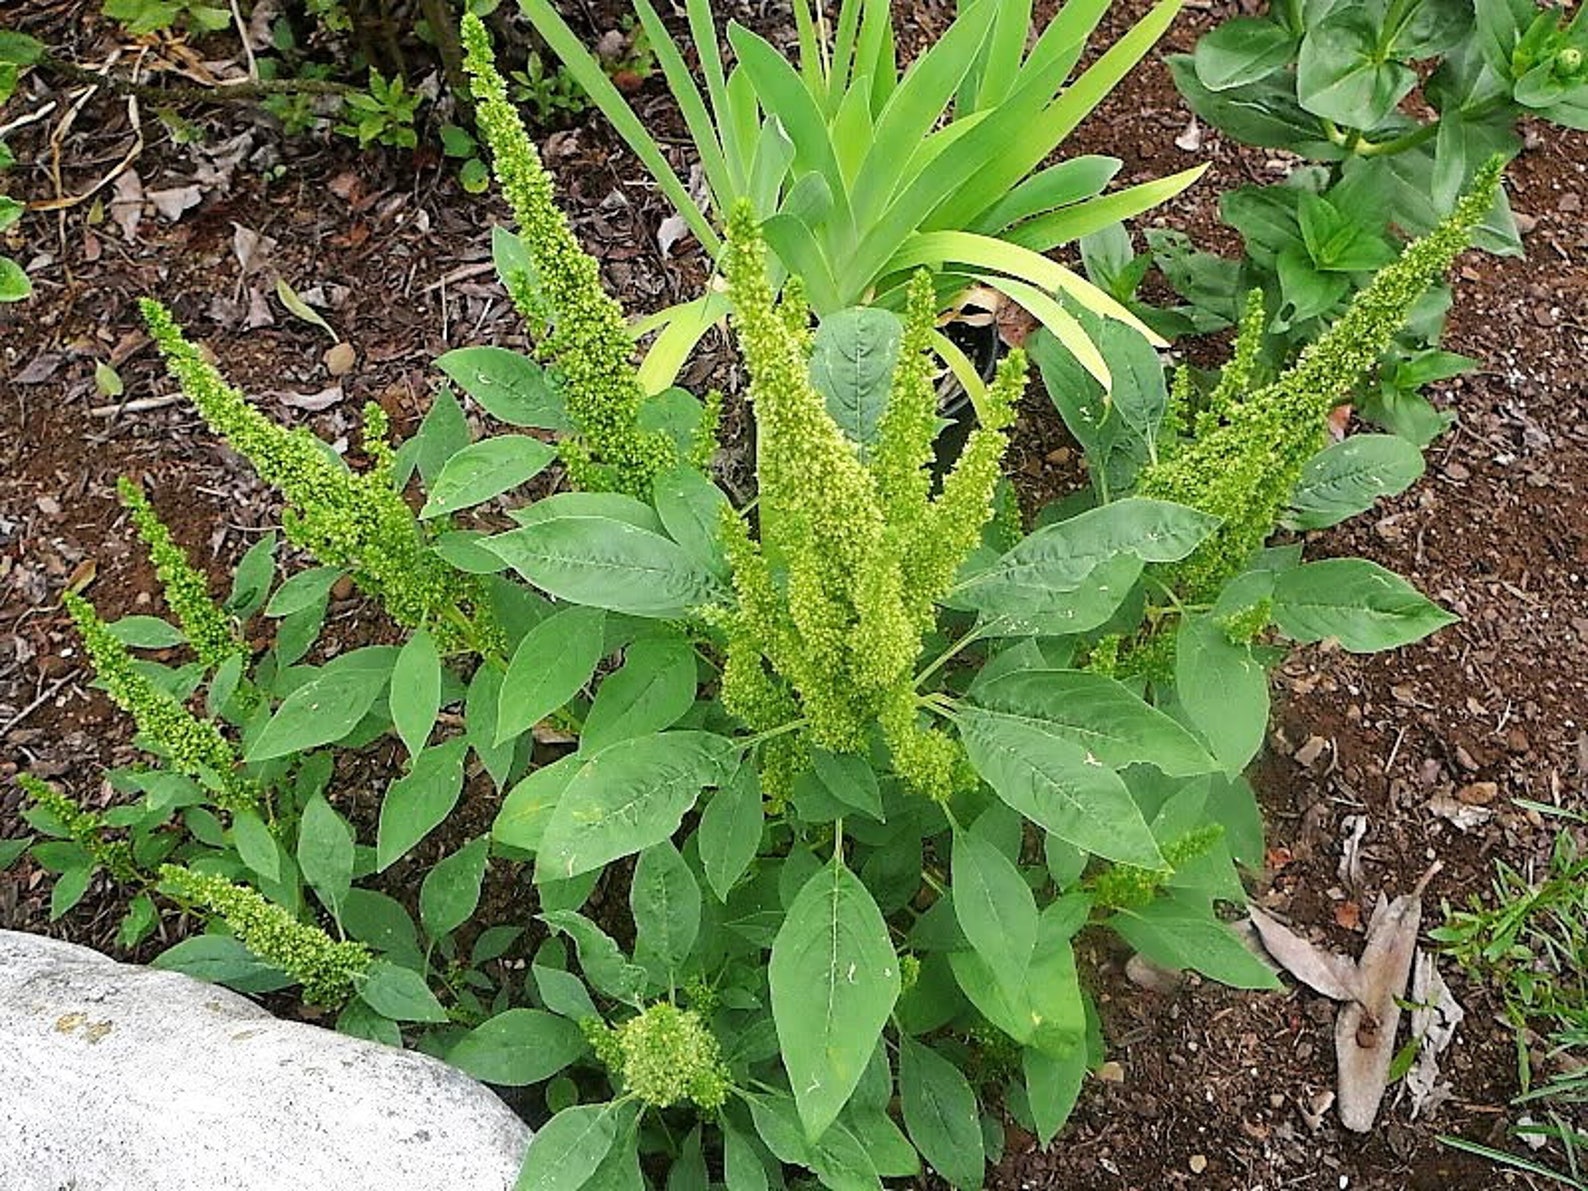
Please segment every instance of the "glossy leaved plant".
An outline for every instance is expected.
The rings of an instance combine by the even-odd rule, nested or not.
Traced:
[[[1327,480],[1327,416],[1494,200],[1495,168],[1439,228],[1384,269],[1332,333],[1277,382],[1256,383],[1244,348],[1208,393],[1183,380],[1115,403],[1074,355],[1049,362],[1098,482],[1091,498],[1044,511],[1026,533],[1000,473],[1027,361],[1013,351],[977,400],[978,426],[947,467],[937,465],[933,285],[926,274],[907,281],[902,311],[845,307],[815,321],[797,276],[774,278],[758,213],[746,202],[729,213],[723,265],[757,433],[757,498],[737,508],[711,475],[718,398],[646,392],[622,317],[553,201],[551,182],[506,96],[480,22],[463,25],[481,127],[518,229],[495,233],[502,279],[537,340],[533,358],[482,345],[450,352],[438,366],[500,428],[474,442],[457,398],[444,387],[414,438],[396,446],[378,409],[367,412],[363,470],[255,411],[153,302],[144,311],[168,367],[210,426],[284,494],[286,540],[315,561],[277,584],[274,537],[249,551],[222,606],[134,485],[121,493],[156,568],[173,621],[137,615],[107,623],[78,595],[67,600],[105,692],[135,719],[148,762],[109,775],[124,804],[91,813],[40,780],[23,779],[35,837],[0,846],[57,872],[53,911],[66,912],[100,871],[130,890],[123,942],[147,939],[162,908],[197,912],[210,924],[155,961],[252,993],[295,986],[349,1033],[426,1050],[493,1084],[526,1088],[540,1121],[520,1183],[531,1188],[782,1185],[800,1169],[843,1191],[933,1168],[955,1186],[977,1187],[1002,1144],[1001,1111],[1050,1143],[1105,1046],[1072,946],[1079,931],[1109,931],[1155,962],[1251,989],[1275,985],[1220,913],[1244,900],[1240,869],[1262,863],[1262,821],[1242,771],[1260,746],[1268,711],[1265,669],[1284,640],[1379,650],[1415,640],[1451,619],[1392,574],[1351,559],[1310,563],[1266,538],[1296,510],[1365,508],[1374,494]],[[401,644],[316,652],[332,588],[345,575],[401,629]],[[372,824],[352,821],[337,757],[393,735],[408,758]],[[557,463],[571,489],[525,503],[522,487]],[[138,653],[186,645],[193,660],[173,667]],[[258,616],[274,624],[272,648],[254,655]]]

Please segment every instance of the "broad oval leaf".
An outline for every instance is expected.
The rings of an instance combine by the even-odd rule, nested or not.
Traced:
[[[672,843],[666,839],[640,852],[632,879],[629,899],[635,927],[635,956],[638,961],[651,969],[659,985],[674,986],[676,974],[692,951],[700,928],[702,903],[699,887],[692,872]]]
[[[371,965],[367,975],[359,989],[359,998],[385,1017],[397,1021],[428,1022],[444,1022],[448,1020],[447,1012],[434,995],[419,972],[386,960],[376,960]]]
[[[1024,721],[1075,742],[1114,770],[1145,762],[1172,776],[1192,776],[1216,770],[1217,762],[1186,729],[1120,683],[1105,676],[1075,670],[1037,669],[1007,672],[975,687],[973,699],[980,708]]]
[[[534,627],[520,642],[511,660],[498,697],[495,743],[499,745],[514,738],[568,702],[592,677],[604,651],[605,614],[598,608],[572,607],[559,611]]]
[[[1250,17],[1237,17],[1223,22],[1197,42],[1193,56],[1197,78],[1208,90],[1216,92],[1254,82],[1267,77],[1288,64],[1296,49],[1296,36],[1275,21]]]
[[[1337,639],[1345,650],[1361,653],[1382,651],[1414,642],[1459,619],[1426,598],[1402,578],[1365,559],[1330,559],[1307,564],[1281,573],[1275,579],[1273,617],[1282,632],[1298,642],[1309,643],[1328,637]]]
[[[1118,774],[1081,746],[1031,724],[966,706],[955,715],[973,767],[1006,803],[1053,834],[1097,856],[1152,869],[1163,868],[1164,861],[1148,825]]]
[[[424,747],[434,726],[441,704],[442,672],[440,654],[434,639],[426,628],[420,627],[403,646],[393,666],[389,697],[390,712],[395,728],[411,756],[417,755]]]
[[[578,1025],[564,1017],[533,1008],[512,1008],[493,1016],[457,1040],[446,1053],[447,1061],[479,1080],[501,1086],[524,1086],[541,1083],[565,1068],[583,1053],[587,1047]]]
[[[438,358],[435,365],[494,417],[511,425],[565,432],[573,429],[562,396],[549,381],[540,365],[519,353],[491,346],[480,346],[452,350]]]
[[[621,741],[587,758],[566,787],[545,829],[538,855],[537,880],[570,878],[669,839],[704,788],[722,780],[722,764],[732,743],[709,732],[684,731],[660,733]]]
[[[773,943],[769,969],[772,1009],[783,1057],[806,1136],[814,1141],[826,1131],[854,1092],[900,993],[899,965],[885,921],[864,884],[840,862],[824,866],[802,887]]]
[[[576,603],[644,617],[674,619],[715,601],[722,590],[710,571],[676,543],[659,534],[605,516],[557,516],[488,539],[481,544],[495,552],[524,577],[553,596]]]
[[[384,870],[413,847],[451,812],[462,790],[464,757],[468,746],[465,739],[459,738],[424,750],[414,760],[408,773],[391,784],[382,802],[377,831],[376,861],[378,869]]]
[[[1424,474],[1425,462],[1419,447],[1398,435],[1355,434],[1321,451],[1308,461],[1293,493],[1284,524],[1295,529],[1327,528],[1371,508],[1379,499],[1402,492]]]
[[[564,1108],[534,1134],[528,1149],[514,1191],[576,1191],[585,1184],[613,1147],[617,1136],[617,1111],[611,1104],[585,1104]]]
[[[623,667],[603,680],[583,724],[581,745],[594,752],[621,739],[665,730],[683,717],[694,704],[697,690],[697,670],[695,652],[689,641],[680,634],[670,632],[663,636],[643,637],[628,648]]]
[[[563,793],[585,760],[577,754],[570,754],[531,772],[515,785],[504,800],[493,826],[492,834],[500,843],[529,852],[538,852],[547,826]]]
[[[388,671],[378,667],[347,666],[336,669],[327,668],[288,695],[246,751],[246,760],[254,762],[285,756],[339,740],[351,732],[373,705],[388,679]]]
[[[1121,909],[1107,922],[1124,940],[1154,962],[1175,969],[1191,968],[1219,982],[1240,988],[1275,989],[1282,986],[1275,976],[1209,908],[1168,896],[1136,909]]]
[[[321,795],[317,794],[307,803],[300,819],[297,844],[297,859],[304,878],[315,890],[335,917],[340,917],[340,909],[348,897],[355,863],[355,843],[352,829]]]
[[[954,911],[966,938],[1000,978],[1016,985],[1024,981],[1037,938],[1039,919],[1032,891],[1016,867],[997,846],[972,831],[956,831],[953,838],[951,866]]]
[[[421,920],[429,937],[435,939],[448,934],[469,919],[477,907],[488,860],[489,838],[482,835],[441,860],[427,873],[421,886],[419,903]]]
[[[888,399],[903,332],[902,322],[894,312],[875,307],[856,307],[835,312],[822,319],[813,340],[809,367],[811,382],[826,403],[828,412],[847,438],[864,452],[875,444]]]
[[[447,460],[430,488],[429,498],[419,514],[420,518],[432,518],[476,505],[517,487],[539,473],[556,458],[555,448],[528,436],[504,434],[477,442],[458,451]]]
[[[899,1087],[904,1119],[911,1139],[929,1163],[954,1187],[973,1190],[982,1187],[985,1170],[985,1157],[978,1104],[975,1093],[954,1063],[906,1035],[900,1036]]]
[[[960,582],[951,593],[951,606],[973,608],[994,615],[1041,615],[1063,609],[1063,597],[1080,587],[1096,567],[1124,553],[1146,562],[1173,562],[1185,557],[1217,527],[1219,519],[1189,507],[1158,500],[1131,497],[1037,529],[991,565]]]
[[[754,765],[747,764],[741,767],[737,776],[713,795],[702,814],[697,834],[701,862],[708,882],[719,901],[726,903],[730,892],[749,866],[758,851],[764,826],[764,815],[758,775]]]
[[[1228,775],[1238,774],[1260,749],[1267,727],[1270,700],[1267,673],[1249,646],[1232,643],[1221,625],[1210,615],[1186,615],[1175,639],[1175,692],[1190,719],[1207,741],[1210,749]]]

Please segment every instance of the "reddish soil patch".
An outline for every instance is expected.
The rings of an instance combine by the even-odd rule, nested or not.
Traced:
[[[117,474],[141,476],[182,542],[212,563],[219,593],[229,564],[276,521],[272,497],[180,402],[94,412],[113,401],[94,390],[95,362],[114,365],[133,403],[170,393],[137,323],[135,297],[159,295],[215,353],[230,378],[286,421],[305,421],[331,442],[347,438],[363,401],[378,400],[407,433],[428,405],[434,355],[462,343],[521,343],[520,328],[489,270],[489,224],[505,218],[497,202],[463,195],[448,165],[420,155],[357,152],[346,143],[283,138],[265,119],[231,110],[198,118],[202,141],[183,145],[144,112],[145,148],[134,164],[143,193],[200,183],[203,201],[174,221],[134,202],[130,187],[22,224],[37,296],[0,314],[0,837],[17,834],[17,793],[6,779],[19,767],[56,779],[90,805],[110,798],[101,769],[131,759],[129,726],[91,687],[57,603],[62,587],[95,568],[89,593],[107,616],[152,609],[159,598],[111,494]],[[1405,575],[1464,619],[1421,646],[1371,660],[1315,648],[1297,653],[1277,676],[1273,746],[1255,773],[1268,814],[1270,867],[1258,880],[1258,898],[1330,944],[1353,950],[1377,892],[1405,890],[1435,857],[1444,862],[1427,908],[1485,889],[1496,857],[1524,866],[1545,851],[1550,829],[1515,798],[1583,807],[1588,789],[1588,619],[1582,604],[1588,565],[1588,330],[1582,315],[1588,252],[1579,213],[1588,185],[1588,138],[1540,127],[1510,174],[1513,205],[1533,218],[1526,261],[1463,258],[1449,343],[1485,365],[1438,396],[1461,420],[1433,452],[1426,480],[1357,523],[1310,537],[1310,555],[1361,554]],[[1090,1080],[1070,1130],[1045,1155],[1015,1129],[995,1182],[1006,1188],[1488,1188],[1509,1177],[1437,1144],[1441,1131],[1500,1141],[1513,1088],[1512,1039],[1495,1025],[1486,992],[1450,975],[1469,1016],[1444,1065],[1455,1095],[1427,1121],[1389,1103],[1374,1133],[1359,1139],[1314,1107],[1333,1082],[1330,1006],[1306,991],[1250,996],[1199,983],[1165,998],[1123,980],[1123,955],[1094,945],[1088,966],[1104,1011],[1118,1080]],[[694,290],[699,261],[663,261],[654,233],[667,211],[629,153],[595,119],[544,142],[579,231],[633,311],[654,308]],[[1214,242],[1216,192],[1245,180],[1273,181],[1284,166],[1206,132],[1196,153],[1173,147],[1189,118],[1160,63],[1142,67],[1065,148],[1124,157],[1123,184],[1212,160],[1210,178],[1154,218]],[[47,922],[48,878],[27,866],[0,878],[0,926],[46,932],[110,950],[121,902],[102,887],[59,923]],[[125,152],[134,134],[125,102],[92,98],[63,146],[60,193],[85,191]],[[1015,460],[1026,487],[1056,494],[1075,477],[1073,449],[1046,400],[1028,402]],[[272,296],[277,275],[318,302],[358,360],[343,378],[328,374],[325,334],[292,318]],[[53,197],[47,118],[12,137],[24,197]],[[1360,873],[1339,872],[1345,816],[1366,816]],[[72,27],[62,51],[99,61],[112,44],[90,24]],[[68,12],[38,6],[17,21],[60,46]],[[1493,812],[1465,833],[1429,809],[1448,798]],[[3,114],[11,120],[60,97],[34,78]],[[1188,15],[1167,40],[1179,50],[1222,14],[1224,6]],[[658,79],[636,101],[661,124],[673,119]],[[371,611],[352,599],[334,605],[332,623],[346,633]],[[731,383],[732,362],[719,346],[698,367]],[[1114,37],[1146,6],[1136,0],[1104,21]],[[373,776],[387,759],[378,750],[356,762]],[[510,917],[511,887],[494,899]],[[922,26],[946,13],[926,5]]]

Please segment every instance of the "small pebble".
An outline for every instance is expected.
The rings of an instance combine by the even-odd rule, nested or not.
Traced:
[[[1192,1173],[1199,1175],[1206,1171],[1208,1164],[1208,1160],[1203,1154],[1195,1154],[1190,1157],[1188,1164]]]
[[[356,351],[352,345],[344,341],[336,343],[323,354],[323,361],[331,376],[338,377],[345,375],[354,367],[357,358]]]

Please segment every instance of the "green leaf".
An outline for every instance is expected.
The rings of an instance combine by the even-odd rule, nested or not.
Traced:
[[[888,400],[903,331],[899,317],[891,311],[870,307],[858,307],[839,311],[822,319],[815,335],[810,358],[810,379],[825,401],[830,415],[847,437],[861,449],[862,460],[875,442]]]
[[[412,442],[415,460],[423,482],[428,486],[435,483],[447,461],[455,454],[469,445],[470,431],[461,406],[449,388],[443,387],[436,393],[431,407]]]
[[[838,861],[819,870],[801,889],[775,939],[769,965],[772,1010],[783,1057],[806,1136],[812,1140],[819,1138],[835,1120],[857,1085],[900,993],[899,965],[886,924],[870,894],[856,876]]]
[[[860,812],[879,822],[885,821],[878,778],[869,761],[861,755],[833,753],[816,747],[812,752],[812,769],[821,786],[840,804]]]
[[[537,880],[570,878],[669,839],[705,787],[719,783],[728,743],[723,737],[696,731],[665,732],[621,741],[589,757],[570,781],[548,823],[541,844]]]
[[[1162,868],[1163,860],[1149,827],[1120,777],[1081,746],[1031,723],[966,706],[956,712],[956,720],[973,766],[1005,803],[1057,836],[1095,855],[1148,868]]]
[[[548,910],[540,915],[541,919],[554,929],[570,935],[578,949],[580,964],[591,986],[629,1005],[639,1005],[647,980],[645,969],[629,963],[614,940],[587,918],[572,910]]]
[[[770,1191],[765,1167],[749,1141],[724,1120],[722,1125],[724,1178],[728,1191]]]
[[[245,760],[257,762],[286,756],[340,740],[354,729],[373,705],[388,679],[388,670],[377,666],[349,665],[333,669],[328,667],[288,695],[246,751]]]
[[[277,539],[273,531],[264,536],[245,552],[234,573],[232,589],[224,609],[242,621],[246,621],[264,605],[274,573],[274,559],[273,554]]]
[[[724,576],[729,572],[720,541],[721,520],[730,503],[719,487],[693,468],[682,465],[657,477],[653,486],[655,508],[668,535],[714,574]]]
[[[1024,982],[1037,938],[1039,918],[1032,892],[1017,868],[997,846],[970,830],[954,832],[951,866],[954,911],[967,940],[999,977],[1015,987]]]
[[[1012,986],[993,971],[976,951],[955,951],[948,956],[955,980],[974,1005],[991,1023],[1015,1040],[1053,1054],[1063,1054],[1085,1036],[1086,1016],[1070,939],[1088,909],[1086,899],[1065,899],[1050,905],[1042,914],[1037,944],[1026,981]]]
[[[0,256],[0,303],[18,302],[26,299],[33,293],[33,287],[30,279],[20,265],[10,257]]]
[[[1060,1055],[1032,1047],[1023,1048],[1021,1053],[1027,1098],[1039,1142],[1045,1149],[1067,1121],[1078,1099],[1086,1071],[1086,1046],[1078,1042]]]
[[[77,905],[85,894],[97,867],[92,861],[67,868],[58,874],[51,892],[49,921],[55,922]]]
[[[711,798],[702,814],[697,834],[701,863],[708,882],[720,901],[726,903],[730,892],[753,860],[759,847],[763,829],[763,809],[758,775],[752,763],[741,767],[736,777]]]
[[[1284,524],[1294,529],[1314,529],[1330,527],[1371,508],[1382,497],[1395,495],[1405,490],[1423,474],[1425,467],[1422,451],[1399,435],[1356,434],[1329,446],[1308,461],[1292,496]]]
[[[538,851],[548,823],[567,786],[586,759],[576,754],[570,754],[531,772],[513,787],[503,802],[492,829],[493,835],[500,843],[530,852]]]
[[[911,1139],[929,1163],[953,1186],[965,1189],[981,1188],[985,1173],[985,1159],[977,1099],[968,1082],[953,1063],[907,1035],[900,1035],[899,1086],[904,1118]]]
[[[180,972],[202,981],[224,985],[240,992],[260,993],[278,990],[292,984],[291,979],[274,967],[258,959],[234,937],[217,934],[205,934],[188,938],[156,956],[150,965],[157,969]]]
[[[449,458],[431,486],[429,498],[419,514],[420,518],[432,518],[474,506],[519,486],[540,472],[556,458],[556,449],[529,436],[506,434],[485,439],[459,450]]]
[[[541,1083],[567,1067],[587,1049],[578,1025],[567,1019],[538,1009],[515,1008],[500,1012],[458,1039],[446,1052],[447,1062],[484,1082],[501,1086],[518,1087]]]
[[[512,771],[516,741],[496,742],[495,736],[500,714],[500,698],[505,672],[496,665],[488,662],[479,666],[470,682],[465,701],[466,738],[499,789]]]
[[[482,542],[524,577],[554,597],[578,603],[643,617],[678,619],[718,599],[720,587],[710,572],[677,544],[662,535],[605,516],[555,516]]]
[[[441,705],[442,669],[439,651],[433,637],[427,629],[420,626],[403,646],[395,661],[390,684],[389,709],[397,732],[411,756],[416,756],[424,747],[434,726]]]
[[[1206,907],[1168,896],[1138,909],[1121,909],[1107,922],[1125,941],[1155,963],[1174,969],[1190,968],[1220,982],[1237,988],[1274,989],[1282,986],[1273,973],[1247,949],[1237,936]]]
[[[449,933],[468,920],[477,907],[488,860],[489,837],[481,836],[439,861],[426,876],[421,886],[419,900],[421,921],[430,938],[436,939]]]
[[[39,61],[47,48],[44,43],[30,36],[14,30],[0,30],[0,62],[23,66],[31,65]]]
[[[1193,724],[1201,731],[1212,752],[1228,774],[1238,774],[1261,748],[1268,722],[1269,696],[1267,673],[1249,646],[1233,644],[1215,618],[1207,615],[1187,615],[1176,637],[1176,692]]]
[[[243,863],[266,880],[272,882],[280,880],[280,856],[277,841],[259,815],[251,811],[237,811],[232,816],[231,838]]]
[[[692,950],[700,927],[702,902],[699,887],[691,871],[671,842],[665,840],[640,852],[633,875],[629,899],[635,927],[635,955],[637,960],[659,976],[658,983],[673,987],[677,982],[675,977]]]
[[[371,964],[367,977],[359,987],[359,997],[372,1008],[386,1017],[396,1021],[429,1022],[444,1022],[448,1020],[447,1012],[431,991],[420,973],[386,960],[376,960]]]
[[[1196,43],[1193,58],[1198,79],[1208,90],[1216,92],[1254,82],[1267,77],[1288,64],[1297,48],[1296,35],[1271,20],[1248,17],[1237,17],[1222,22]]]
[[[264,615],[275,618],[285,617],[325,603],[331,589],[345,572],[336,567],[316,567],[291,576],[272,595],[265,607]]]
[[[415,757],[408,773],[390,785],[382,802],[379,816],[376,851],[378,869],[383,871],[412,848],[446,817],[456,804],[463,786],[463,763],[468,743],[461,738],[425,749]]]
[[[1350,128],[1372,130],[1380,124],[1417,83],[1417,74],[1403,63],[1388,59],[1378,51],[1379,31],[1366,12],[1351,6],[1341,6],[1319,22],[1308,26],[1297,58],[1296,93],[1303,109]]]
[[[1171,54],[1164,56],[1178,90],[1198,117],[1231,137],[1250,145],[1290,148],[1318,160],[1338,160],[1342,152],[1327,140],[1316,118],[1297,103],[1291,75],[1277,72],[1254,82],[1216,92],[1203,85],[1197,76],[1192,54]]]
[[[23,855],[35,840],[32,835],[20,838],[12,839],[0,839],[0,873],[10,867]]]
[[[1076,743],[1113,770],[1138,763],[1151,764],[1170,776],[1190,776],[1213,771],[1218,764],[1187,730],[1120,683],[1101,675],[1071,670],[1036,669],[1011,671],[974,686],[971,697],[981,709],[1021,720]]]
[[[628,648],[623,667],[603,680],[587,715],[581,733],[581,748],[594,752],[620,740],[665,730],[684,716],[695,703],[697,684],[696,656],[690,642],[680,634],[670,632],[665,635],[642,637]]]
[[[1281,631],[1298,642],[1311,643],[1332,636],[1347,650],[1358,653],[1376,652],[1410,644],[1459,619],[1422,596],[1404,580],[1376,564],[1360,559],[1328,559],[1281,572],[1275,580],[1274,618]]]
[[[513,739],[568,702],[591,680],[604,652],[605,613],[590,607],[569,607],[543,620],[522,639],[510,662],[499,696],[495,743],[500,744]]]
[[[335,342],[340,342],[336,333],[320,314],[305,302],[284,278],[277,277],[275,288],[278,299],[287,310],[297,318],[322,330]]]
[[[353,830],[319,793],[306,804],[300,820],[296,852],[298,864],[306,881],[315,889],[334,917],[340,918],[340,910],[350,891],[355,859],[355,842]]]
[[[1300,229],[1308,255],[1318,269],[1333,272],[1373,272],[1395,260],[1397,253],[1378,231],[1383,227],[1381,215],[1367,215],[1372,223],[1364,223],[1338,208],[1326,198],[1303,190],[1299,195],[1297,209]]]
[[[600,1165],[616,1141],[617,1125],[613,1107],[607,1103],[566,1107],[534,1133],[523,1163],[514,1191],[578,1191]]]
[[[186,639],[181,631],[164,620],[153,616],[131,614],[105,626],[115,639],[132,648],[165,649],[182,644]]]
[[[955,606],[969,606],[993,615],[1042,615],[1063,609],[1061,597],[1080,588],[1097,566],[1125,553],[1146,562],[1172,562],[1185,557],[1219,525],[1219,519],[1190,508],[1162,501],[1131,497],[1037,529],[989,567],[960,582],[951,593]]]

